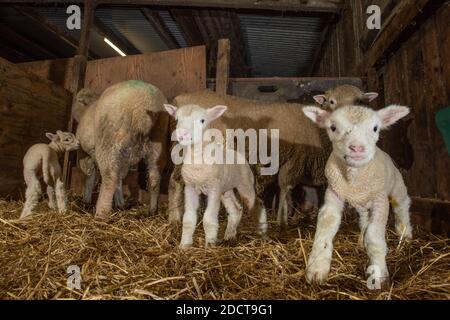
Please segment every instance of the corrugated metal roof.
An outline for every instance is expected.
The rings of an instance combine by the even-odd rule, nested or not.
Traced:
[[[180,47],[184,48],[188,46],[181,29],[177,22],[173,19],[170,13],[166,10],[159,10],[158,13],[160,16],[163,22],[173,36],[176,40]]]
[[[305,17],[267,16],[252,14],[239,14],[241,29],[248,46],[253,76],[271,77],[270,76],[290,77],[307,75],[308,70],[313,59],[316,48],[319,45],[321,33],[324,27],[324,22],[322,18],[318,17]]]

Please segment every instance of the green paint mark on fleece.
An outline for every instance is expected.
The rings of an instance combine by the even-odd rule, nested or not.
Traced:
[[[129,80],[128,83],[130,86],[145,89],[149,91],[149,92],[153,94],[157,89],[156,87],[151,84],[145,82],[141,80]]]

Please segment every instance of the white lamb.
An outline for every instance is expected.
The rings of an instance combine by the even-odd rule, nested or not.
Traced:
[[[303,107],[304,114],[321,127],[326,129],[333,146],[333,150],[325,169],[325,174],[328,181],[328,186],[325,196],[325,202],[319,212],[315,237],[313,247],[308,262],[306,275],[307,281],[321,283],[326,281],[330,269],[333,247],[332,241],[339,227],[345,201],[358,211],[360,218],[360,227],[364,237],[364,244],[370,260],[370,265],[366,272],[371,273],[375,270],[382,286],[388,284],[389,276],[385,258],[387,251],[385,234],[389,210],[389,197],[392,204],[396,220],[396,231],[402,239],[412,238],[412,233],[409,210],[410,202],[402,176],[389,156],[376,146],[381,130],[385,129],[407,115],[410,110],[406,107],[393,105],[377,111],[359,106],[344,106],[331,113],[317,107]]]
[[[176,132],[177,140],[185,149],[181,174],[185,184],[185,207],[180,248],[187,248],[193,244],[193,235],[197,222],[197,210],[199,206],[199,197],[201,192],[208,197],[207,206],[203,218],[203,224],[205,232],[205,246],[213,246],[217,243],[218,227],[218,214],[221,201],[228,212],[228,221],[224,239],[231,240],[235,238],[238,226],[242,216],[242,208],[235,196],[233,189],[235,187],[251,212],[259,212],[258,220],[259,224],[258,230],[261,235],[267,231],[267,218],[264,210],[259,210],[259,203],[256,199],[254,184],[254,177],[249,165],[244,160],[242,164],[228,164],[207,162],[203,156],[207,155],[206,149],[211,147],[213,143],[222,150],[224,155],[228,152],[232,153],[236,160],[238,155],[234,150],[226,149],[220,142],[209,142],[205,140],[204,133],[208,128],[210,123],[221,116],[228,108],[220,105],[208,109],[204,109],[197,105],[186,105],[179,108],[165,103],[166,111],[177,120]],[[206,161],[195,162],[195,157]]]
[[[36,144],[30,147],[26,153],[23,160],[24,171],[24,178],[27,186],[26,193],[26,200],[20,218],[24,218],[30,215],[38,202],[42,193],[39,178],[42,177],[47,186],[48,204],[49,208],[55,209],[55,201],[59,212],[65,212],[67,207],[65,190],[62,180],[62,172],[58,157],[67,151],[75,150],[79,148],[79,140],[71,133],[67,132],[57,131],[56,134],[46,133],[46,136],[52,141],[48,144]],[[56,202],[55,199],[55,191],[56,193]]]

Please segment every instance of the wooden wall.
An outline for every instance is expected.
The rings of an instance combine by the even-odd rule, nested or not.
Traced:
[[[206,88],[205,46],[198,46],[181,49],[121,57],[94,60],[87,62],[85,85],[90,88],[100,93],[109,86],[121,81],[135,79],[149,82],[161,89],[169,100],[182,93],[190,92]],[[71,69],[73,65],[73,59],[59,59],[18,64],[19,67],[62,85],[67,89],[71,91],[70,85],[71,81]]]
[[[359,74],[371,77],[381,95],[378,106],[396,103],[410,106],[413,114],[383,134],[381,145],[394,159],[404,171],[409,189],[413,196],[444,200],[450,200],[450,157],[445,148],[443,139],[435,124],[435,114],[439,109],[450,105],[450,26],[450,6],[448,1],[423,21],[418,16],[417,20],[420,25],[399,44],[397,49],[393,52],[373,70],[373,74]],[[361,1],[350,0],[348,9],[331,34],[316,72],[319,76],[354,76],[363,62],[364,54],[359,44],[365,31],[366,7]],[[350,51],[342,49],[347,43],[355,43]],[[353,33],[342,33],[349,25],[352,25]],[[348,64],[347,56],[354,57],[354,63]],[[349,13],[353,18],[353,22],[348,21]],[[368,1],[372,4],[377,1]]]
[[[67,126],[68,112],[71,101],[71,93],[50,81],[41,78],[32,73],[26,72],[0,57],[0,179],[0,197],[10,196],[15,198],[23,193],[24,188],[22,159],[28,148],[35,143],[48,143],[45,132],[54,132],[59,129],[64,130]]]

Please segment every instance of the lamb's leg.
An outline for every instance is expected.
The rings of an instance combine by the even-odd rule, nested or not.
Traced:
[[[359,219],[360,235],[358,241],[359,246],[362,247],[364,246],[364,235],[366,231],[368,225],[369,219],[369,211],[365,208],[360,207],[362,208],[357,208],[357,211],[359,215]]]
[[[397,235],[403,239],[412,239],[412,229],[410,221],[410,212],[409,210],[411,201],[407,193],[407,190],[402,177],[399,171],[397,171],[395,185],[391,194],[390,194],[393,210],[395,214],[395,227]]]
[[[258,226],[257,231],[260,236],[265,236],[267,229],[267,214],[263,202],[260,198],[256,196],[255,188],[251,180],[247,180],[249,181],[244,181],[239,185],[237,187],[238,192],[245,203],[252,217],[256,217]],[[249,177],[251,175],[242,175]]]
[[[381,196],[373,202],[372,213],[369,220],[365,234],[364,243],[370,261],[369,266],[367,269],[369,276],[367,284],[370,289],[379,289],[385,286],[389,281],[389,275],[385,259],[387,251],[387,247],[385,238],[385,234],[389,211],[389,202],[387,196]]]
[[[342,216],[342,212],[344,203],[331,189],[327,189],[325,196],[325,202],[319,212],[313,247],[309,257],[306,273],[306,278],[309,283],[313,282],[322,283],[326,281],[330,270],[333,247],[333,240],[339,228]]]
[[[220,207],[220,200],[221,194],[217,190],[213,190],[208,193],[207,207],[206,208],[203,219],[203,225],[205,233],[205,247],[211,246],[215,245],[217,241],[219,224],[218,221],[218,215]]]
[[[30,215],[38,203],[42,192],[39,180],[36,177],[34,172],[30,171],[24,171],[24,175],[25,181],[27,186],[25,195],[26,199],[22,212],[21,211],[20,219],[24,218]]]
[[[95,183],[96,175],[96,170],[93,170],[91,174],[92,175],[88,175],[85,181],[84,191],[83,196],[83,202],[89,204],[91,203],[92,199],[92,195]]]
[[[278,211],[277,221],[279,226],[283,229],[287,227],[288,222],[288,218],[287,207],[288,206],[287,201],[287,194],[289,191],[287,187],[281,187],[280,189],[280,193]]]
[[[147,180],[147,188],[150,193],[150,205],[149,214],[152,215],[157,212],[158,205],[158,201],[160,189],[160,181],[161,177],[158,165],[158,161],[161,155],[162,147],[161,143],[153,143],[151,148],[151,152],[147,158],[147,173],[148,171]]]
[[[125,201],[123,193],[123,186],[122,179],[119,179],[118,184],[114,193],[113,199],[115,207],[119,209],[123,209],[125,206]]]
[[[48,206],[50,209],[54,209],[56,208],[56,204],[55,191],[54,187],[50,185],[47,185],[47,190],[46,188],[48,199]]]
[[[117,169],[109,168],[101,169],[100,170],[102,178],[99,196],[97,201],[96,208],[96,215],[95,213],[96,218],[106,219],[112,208],[113,197],[116,187],[119,182],[119,175]]]
[[[176,224],[180,223],[183,215],[183,196],[184,182],[181,176],[181,165],[176,165],[170,177],[169,183],[168,196],[168,205],[169,223]]]
[[[265,237],[268,227],[267,218],[267,214],[266,209],[262,200],[258,198],[256,200],[255,207],[254,211],[255,210],[257,214],[257,221],[258,225],[257,230],[258,235]]]
[[[180,248],[183,249],[192,246],[193,242],[193,235],[196,227],[197,221],[197,212],[199,205],[199,195],[193,186],[186,185],[184,190],[185,196],[185,212],[183,218],[182,235],[181,239]]]
[[[67,199],[64,184],[61,179],[62,178],[57,178],[55,188],[56,196],[58,211],[61,213],[65,213],[67,210]]]
[[[227,227],[225,231],[224,240],[228,241],[235,239],[237,232],[237,228],[240,222],[242,216],[243,210],[242,206],[239,203],[236,198],[233,190],[229,190],[223,194],[221,199],[224,206],[228,214],[228,218]]]

